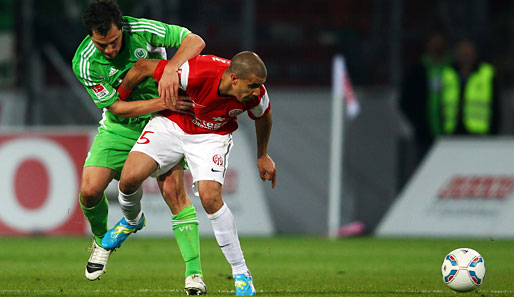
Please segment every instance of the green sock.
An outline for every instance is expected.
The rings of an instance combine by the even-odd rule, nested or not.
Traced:
[[[107,224],[108,218],[108,202],[104,193],[100,201],[94,206],[90,208],[84,207],[80,201],[80,194],[79,197],[79,202],[82,209],[83,214],[88,220],[90,224],[91,229],[97,243],[97,244],[101,246],[101,242],[103,237],[108,230]]]
[[[185,277],[194,274],[202,274],[200,255],[200,248],[198,226],[198,218],[194,206],[190,205],[177,214],[172,216],[172,220],[173,230],[181,253],[186,265]]]

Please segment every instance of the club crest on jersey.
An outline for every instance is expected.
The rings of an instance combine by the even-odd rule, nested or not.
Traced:
[[[145,49],[141,48],[137,48],[134,52],[135,57],[138,58],[146,58],[148,56],[148,52]]]
[[[100,99],[108,95],[109,93],[109,91],[102,85],[104,84],[99,84],[97,85],[92,87],[92,89],[96,96]]]
[[[232,109],[234,110],[230,110],[228,114],[230,114],[228,115],[232,117],[236,117],[240,114],[244,112],[243,110],[239,109]]]
[[[213,156],[213,161],[216,165],[221,166],[223,166],[223,157],[221,155],[217,154]]]

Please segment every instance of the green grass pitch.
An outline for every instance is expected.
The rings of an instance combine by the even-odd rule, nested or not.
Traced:
[[[304,237],[277,237],[273,238],[240,238],[247,262],[252,272],[258,296],[477,296],[514,296],[514,240],[383,239],[370,237],[345,239],[330,241],[324,238]],[[125,241],[124,246],[112,254],[107,269],[101,280],[92,282],[84,278],[84,268],[89,256],[90,239],[81,237],[0,237],[0,296],[183,296],[184,266],[174,238],[146,238],[135,236]],[[478,290],[464,295],[453,292],[443,284],[440,273],[443,257],[450,251],[459,247],[470,247],[480,252],[486,261],[487,273],[484,283]],[[205,280],[208,287],[208,296],[234,296],[230,268],[213,238],[201,238],[201,254]]]

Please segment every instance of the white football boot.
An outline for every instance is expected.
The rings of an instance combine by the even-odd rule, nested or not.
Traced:
[[[202,275],[198,274],[194,274],[188,276],[185,281],[185,291],[186,295],[202,295],[206,294],[207,289],[202,277]]]
[[[101,275],[106,272],[106,266],[107,262],[112,250],[107,250],[103,248],[97,244],[95,239],[93,239],[93,244],[91,249],[91,255],[87,264],[85,271],[85,275],[88,280],[92,281],[100,279]]]

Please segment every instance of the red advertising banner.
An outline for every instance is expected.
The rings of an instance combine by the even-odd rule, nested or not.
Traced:
[[[0,189],[2,189],[0,213],[0,235],[20,235],[43,234],[47,235],[76,234],[85,234],[88,228],[78,202],[78,195],[83,163],[89,149],[90,137],[89,133],[24,133],[0,133]]]

